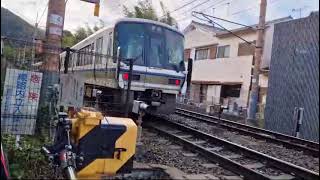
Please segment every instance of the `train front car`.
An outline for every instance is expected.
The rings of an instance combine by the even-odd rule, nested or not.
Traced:
[[[127,87],[129,76],[129,63],[127,59],[133,60],[133,74],[131,84],[131,94],[130,103],[134,100],[144,101],[150,106],[149,111],[164,114],[172,113],[175,109],[175,102],[176,96],[181,89],[185,80],[185,67],[183,59],[184,51],[184,38],[183,34],[169,26],[161,23],[147,20],[142,20],[128,19],[117,22],[114,29],[114,56],[118,56],[118,73],[119,86],[125,90]]]

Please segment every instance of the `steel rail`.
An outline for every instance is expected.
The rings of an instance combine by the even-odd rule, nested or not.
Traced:
[[[255,180],[259,179],[264,180],[269,180],[271,179],[267,176],[253,170],[245,167],[238,163],[234,161],[224,157],[201,146],[178,136],[170,133],[158,127],[151,125],[148,124],[147,127],[151,128],[162,134],[171,138],[176,142],[181,145],[185,148],[197,152],[211,161],[219,163],[224,168],[241,175],[249,179]]]
[[[319,173],[314,172],[304,168],[267,155],[242,146],[225,140],[214,136],[184,125],[170,121],[162,117],[157,116],[153,118],[151,122],[158,122],[166,126],[172,127],[181,131],[191,133],[194,137],[206,139],[209,143],[216,144],[230,149],[235,152],[240,152],[248,157],[253,158],[261,162],[262,161],[266,162],[267,165],[274,167],[286,173],[305,179],[312,180],[319,179]],[[237,173],[237,172],[244,176],[249,178],[257,176],[262,176],[252,172],[250,172],[245,169],[241,167],[232,160],[227,161],[220,157],[216,154],[212,154],[212,160],[218,161],[223,167]],[[182,140],[177,139],[180,137],[173,137],[175,135],[170,135],[174,138],[185,146],[192,145],[182,138]],[[197,147],[193,145],[191,146],[200,153],[209,155],[208,152],[203,151],[200,147]],[[148,126],[153,128],[160,129],[159,127],[153,126],[149,124]]]
[[[230,120],[224,119],[220,119],[220,122],[217,117],[212,116],[183,109],[179,108],[176,108],[177,111],[174,113],[184,116],[199,120],[210,124],[219,125],[224,128],[244,134],[263,139],[267,140],[269,142],[280,144],[288,148],[299,150],[303,151],[315,157],[319,157],[319,144],[314,142],[290,136],[275,132],[255,127],[236,122]],[[208,118],[210,119],[203,119]]]

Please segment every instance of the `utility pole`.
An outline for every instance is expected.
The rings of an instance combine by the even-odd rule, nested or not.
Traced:
[[[43,63],[40,68],[40,70],[43,74],[43,78],[42,83],[39,108],[43,108],[48,107],[50,103],[49,100],[49,96],[51,89],[55,85],[59,83],[59,75],[58,71],[59,67],[59,55],[61,52],[62,33],[64,24],[65,8],[66,7],[65,0],[49,0],[48,5],[48,9],[46,27],[45,41],[46,47],[45,45],[44,51],[45,57],[44,55]]]
[[[254,65],[252,81],[252,86],[250,94],[249,104],[248,115],[247,120],[256,120],[256,116],[258,103],[259,87],[259,82],[260,66],[262,57],[264,41],[265,20],[266,14],[267,0],[261,0],[260,9],[259,23],[257,33],[257,41],[255,49],[254,60]]]
[[[33,37],[32,41],[33,39],[32,54],[31,63],[32,67],[35,62],[35,56],[36,42],[37,33],[38,25],[37,21],[38,17],[38,13],[37,13],[35,26],[34,28]]]
[[[59,57],[59,52],[60,54],[59,48],[61,48],[61,42],[63,29],[65,12],[65,0],[49,0],[48,6],[48,10],[46,26],[46,44],[51,48],[47,49],[46,50],[46,59],[43,66],[43,69],[47,71],[56,72],[58,71]]]
[[[226,2],[227,8],[227,16],[229,16],[230,6],[230,2],[228,2],[227,4]]]

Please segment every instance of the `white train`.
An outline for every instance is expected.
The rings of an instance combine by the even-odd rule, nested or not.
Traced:
[[[129,74],[129,63],[124,59],[135,59],[134,63],[129,103],[131,107],[134,100],[144,101],[151,106],[150,111],[160,113],[172,113],[175,109],[175,99],[184,84],[186,75],[184,61],[184,37],[182,33],[175,29],[165,24],[149,20],[132,18],[127,18],[117,21],[112,27],[103,28],[77,44],[70,48],[75,51],[70,53],[70,57],[67,68],[65,62],[66,51],[60,55],[61,72],[60,79],[60,105],[66,107],[98,106],[100,110],[122,112],[127,103],[126,100],[126,92]],[[69,69],[67,73],[63,73],[65,68]],[[102,55],[92,55],[92,53],[97,54]]]

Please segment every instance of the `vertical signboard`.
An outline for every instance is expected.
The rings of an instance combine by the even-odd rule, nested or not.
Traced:
[[[61,74],[60,77],[60,88],[61,86],[60,93],[59,104],[60,106],[71,107],[79,108],[83,106],[84,95],[85,91],[84,88],[84,84],[85,82],[83,78],[80,78],[79,76],[69,73],[71,74]]]
[[[13,69],[7,69],[5,81],[4,86],[3,97],[1,107],[1,132],[5,133],[14,134],[26,134],[30,135],[34,133],[38,108],[40,93],[42,77],[42,73],[21,70]]]

